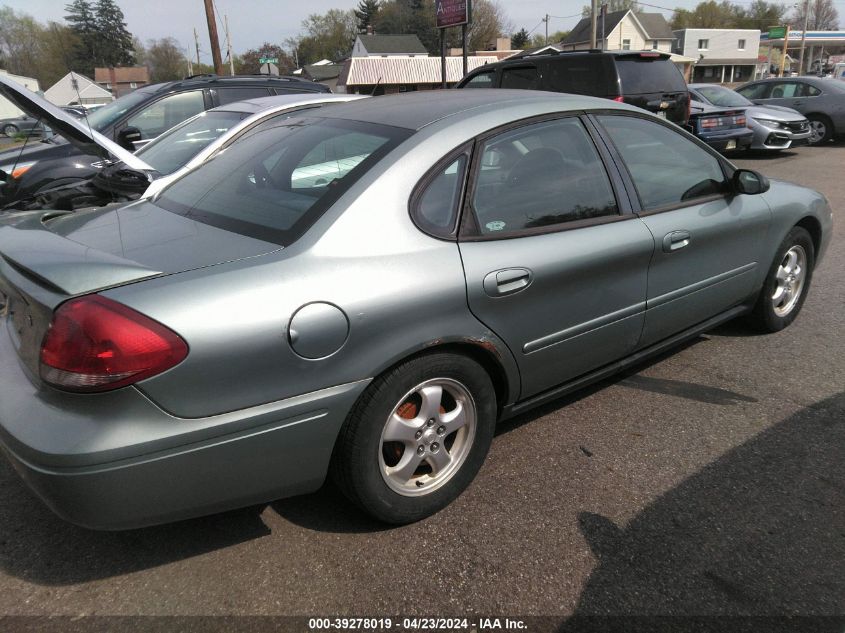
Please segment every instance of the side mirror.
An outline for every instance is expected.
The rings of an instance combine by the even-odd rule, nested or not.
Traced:
[[[120,146],[132,152],[136,150],[134,143],[142,140],[142,133],[137,127],[125,127],[117,134],[117,141]]]
[[[769,180],[764,176],[756,171],[745,169],[738,169],[733,173],[732,180],[733,190],[738,194],[747,194],[752,195],[764,193],[769,190],[770,186]]]

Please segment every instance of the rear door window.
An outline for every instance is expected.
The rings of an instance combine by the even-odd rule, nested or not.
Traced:
[[[538,89],[539,75],[537,68],[533,66],[525,66],[527,67],[506,68],[502,70],[501,88],[520,89]]]
[[[769,98],[770,90],[774,84],[766,82],[762,82],[760,83],[754,84],[737,89],[740,94],[750,100],[759,99],[764,99]]]
[[[637,94],[674,92],[686,92],[687,88],[683,76],[674,63],[666,59],[650,57],[642,57],[633,55],[616,58],[616,65],[620,79],[622,92],[625,96]]]
[[[579,119],[571,117],[527,125],[505,132],[484,142],[472,197],[472,208],[480,234],[489,237],[505,237],[524,230],[548,227],[555,231],[570,222],[618,214],[615,197],[606,171],[596,148]]]

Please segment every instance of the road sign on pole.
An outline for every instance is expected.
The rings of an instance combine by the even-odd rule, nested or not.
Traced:
[[[258,59],[261,64],[277,64],[278,62],[278,58],[274,57],[262,57]]]
[[[781,26],[777,27],[772,27],[768,32],[768,37],[770,40],[775,39],[780,39],[785,37],[787,29],[787,27]]]

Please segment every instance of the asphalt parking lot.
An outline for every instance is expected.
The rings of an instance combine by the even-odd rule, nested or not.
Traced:
[[[739,157],[737,164],[821,190],[835,211],[835,234],[798,321],[782,333],[760,337],[739,324],[728,324],[653,362],[501,426],[484,467],[468,491],[442,513],[417,524],[389,530],[363,516],[332,489],[263,506],[165,526],[121,533],[100,533],[77,528],[58,519],[25,488],[5,460],[0,461],[0,609],[1,615],[183,615],[264,614],[393,616],[400,615],[555,615],[562,621],[571,614],[845,615],[845,198],[845,143],[821,148],[802,148],[772,157]]]

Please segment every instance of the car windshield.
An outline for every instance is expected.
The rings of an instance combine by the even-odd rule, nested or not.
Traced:
[[[96,130],[101,132],[108,126],[116,121],[124,114],[128,111],[149,98],[149,92],[144,90],[137,90],[99,108],[87,115],[88,124]]]
[[[169,211],[221,228],[283,245],[289,245],[300,235],[359,178],[391,150],[412,134],[411,130],[363,122],[331,119],[296,117],[237,142],[200,167],[177,180],[154,200],[155,204]]]
[[[705,86],[703,87],[696,87],[695,90],[713,105],[723,107],[745,107],[754,105],[753,103],[738,93],[732,90],[716,86]]]
[[[139,157],[163,175],[171,174],[186,164],[202,150],[240,121],[247,117],[248,113],[229,111],[215,111],[203,113],[176,127],[136,152]]]

